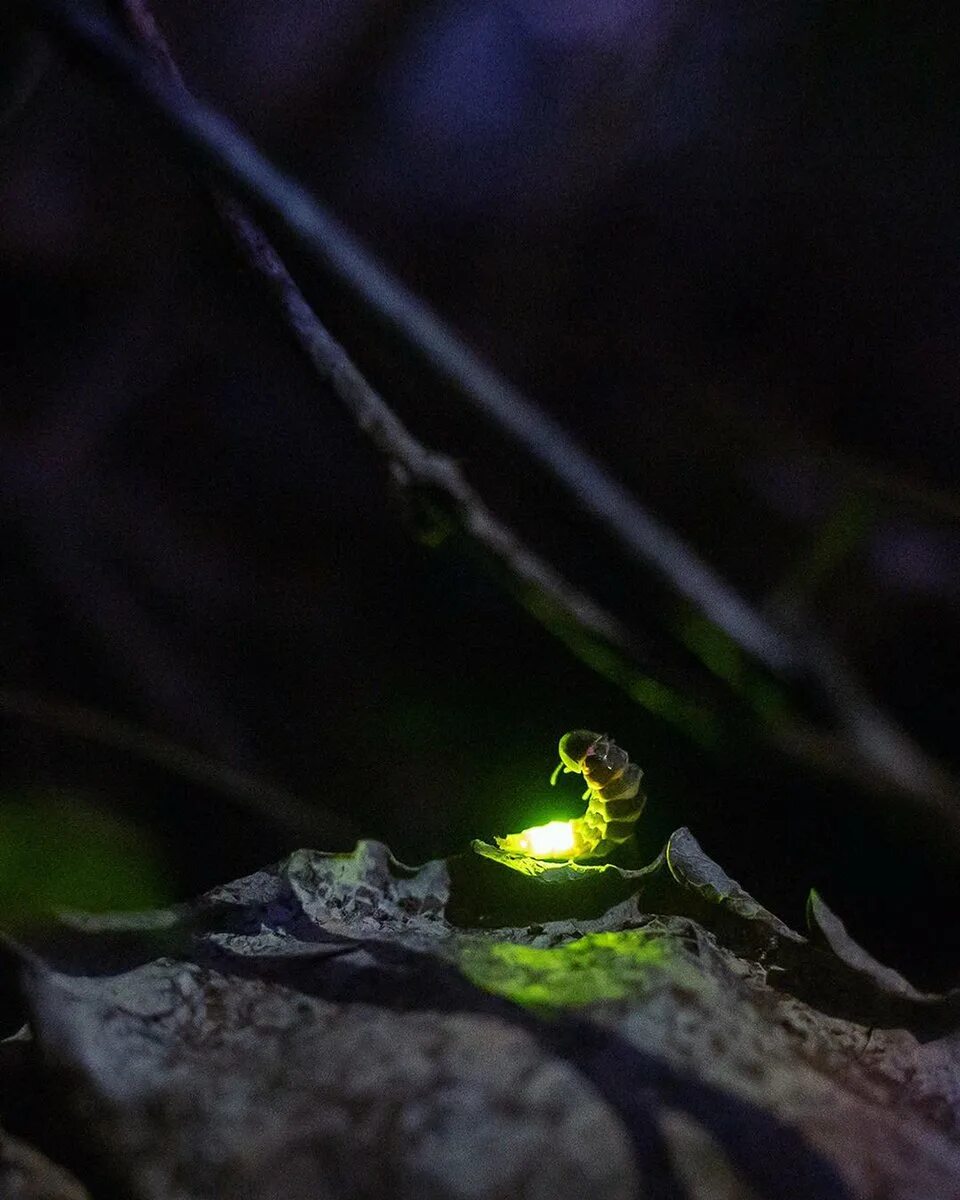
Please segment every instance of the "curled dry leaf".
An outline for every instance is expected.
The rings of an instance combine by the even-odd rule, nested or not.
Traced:
[[[679,830],[647,869],[517,865],[493,847],[417,868],[400,864],[380,842],[361,842],[351,855],[298,851],[282,863],[214,890],[190,905],[144,916],[66,917],[22,954],[21,985],[35,1034],[65,1102],[64,1120],[120,1172],[130,1200],[191,1200],[212,1194],[299,1197],[579,1197],[587,1187],[598,1200],[684,1193],[675,1161],[676,1128],[705,1156],[701,1178],[760,1197],[953,1198],[960,1169],[960,1048],[954,1035],[923,1045],[903,1027],[876,1031],[817,1002],[887,1004],[886,979],[783,925],[707,858],[689,831]]]

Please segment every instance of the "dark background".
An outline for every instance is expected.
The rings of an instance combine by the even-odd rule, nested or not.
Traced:
[[[957,6],[897,3],[709,4],[631,0],[378,0],[157,0],[154,10],[193,91],[231,115],[277,163],[304,182],[471,343],[554,415],[759,608],[803,613],[840,646],[875,694],[933,756],[956,765],[959,551],[957,480],[959,349]],[[0,375],[2,454],[0,659],[4,687],[118,716],[323,806],[412,862],[578,807],[577,788],[548,793],[556,739],[571,726],[608,730],[645,769],[650,802],[639,836],[647,858],[682,823],[751,891],[795,925],[814,884],[874,951],[929,985],[958,982],[960,877],[955,825],[887,795],[809,772],[735,741],[709,753],[576,662],[456,546],[430,550],[408,536],[380,462],[304,364],[238,261],[197,182],[132,107],[57,53],[35,92],[0,132]],[[309,840],[337,849],[350,838],[261,813],[132,755],[8,713],[0,719],[3,901],[13,913],[51,901],[108,905],[180,897],[252,869]],[[667,639],[676,605],[490,427],[404,367],[295,251],[289,263],[321,314],[424,442],[453,454],[496,512],[653,639]]]

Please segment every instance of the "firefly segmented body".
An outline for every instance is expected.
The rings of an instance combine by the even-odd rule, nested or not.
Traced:
[[[543,858],[585,859],[605,857],[631,837],[635,825],[644,808],[646,798],[640,787],[643,771],[606,735],[584,730],[576,730],[563,735],[559,745],[560,763],[550,781],[554,783],[561,772],[582,774],[588,786],[583,798],[589,801],[585,815],[568,822],[560,822],[496,840],[503,849]],[[558,836],[554,839],[538,839],[535,834],[556,829]]]

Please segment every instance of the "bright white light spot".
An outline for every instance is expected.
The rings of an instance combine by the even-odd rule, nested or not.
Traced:
[[[534,857],[561,856],[572,852],[575,840],[571,821],[552,821],[545,825],[525,830],[521,836],[526,845],[524,848],[527,853]]]

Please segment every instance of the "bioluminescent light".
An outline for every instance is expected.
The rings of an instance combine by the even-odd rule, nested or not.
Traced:
[[[524,854],[538,858],[567,858],[575,856],[576,838],[572,821],[555,820],[543,825],[529,828],[519,833],[496,839],[502,849]]]

